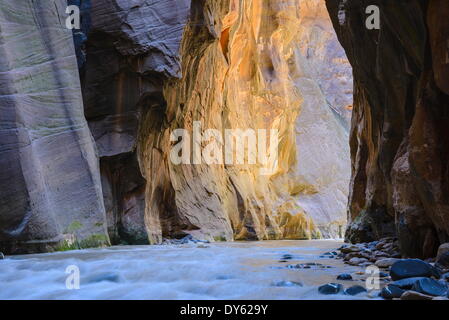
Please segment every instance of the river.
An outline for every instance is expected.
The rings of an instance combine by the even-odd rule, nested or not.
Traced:
[[[357,284],[365,285],[359,278],[352,281],[336,281],[337,274],[345,272],[354,274],[362,268],[345,265],[341,260],[319,257],[322,253],[334,250],[340,246],[343,242],[330,240],[303,241],[222,242],[206,244],[167,245],[147,246],[117,246],[105,248],[16,256],[9,256],[0,261],[0,299],[195,299],[199,300],[206,299],[369,299],[365,293],[352,298],[343,294],[329,296],[318,294],[317,286],[330,282],[340,282],[346,287]],[[80,271],[80,289],[70,290],[66,288],[66,268],[73,265]],[[288,265],[303,264],[312,262],[323,264],[305,269],[287,268]],[[284,255],[292,255],[286,262],[279,262]]]

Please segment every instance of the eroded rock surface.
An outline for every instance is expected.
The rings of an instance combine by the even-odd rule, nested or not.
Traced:
[[[341,236],[346,220],[346,207],[350,167],[347,122],[351,107],[351,70],[334,33],[323,2],[302,0],[236,1],[81,0],[15,3],[5,0],[1,12],[4,87],[1,120],[1,128],[5,138],[0,141],[5,154],[2,175],[2,239],[9,241],[43,241],[36,251],[47,251],[46,242],[62,240],[109,243],[105,226],[113,244],[161,243],[164,238],[183,238],[190,234],[194,239],[217,240],[294,239]],[[170,133],[181,128],[192,132],[194,120],[200,122],[203,129],[243,129],[279,130],[278,160],[270,159],[266,168],[254,164],[230,165],[215,164],[177,165],[168,159],[174,143],[170,141]],[[79,5],[82,12],[82,28],[73,32],[75,47],[70,40],[71,31],[65,28],[66,4]],[[83,102],[81,96],[75,56],[78,60]],[[261,169],[269,169],[268,174],[261,174]],[[32,40],[23,42],[22,35]],[[4,182],[13,181],[12,187]]]
[[[449,241],[449,115],[447,107],[449,103],[447,45],[449,34],[449,2],[441,0],[415,1],[327,0],[327,6],[335,28],[354,70],[355,96],[351,135],[352,177],[349,210],[351,223],[346,235],[351,242],[370,241],[397,233],[402,255],[423,258],[434,256],[439,244]],[[365,10],[368,5],[376,5],[380,8],[381,30],[368,30],[365,26],[366,15]]]
[[[82,247],[109,244],[106,228],[98,161],[93,140],[85,120],[76,60],[71,31],[66,28],[64,17],[67,3],[61,0],[35,1],[27,0],[19,1],[1,0],[0,5],[0,207],[0,250],[6,253],[26,253],[52,250],[56,247]]]
[[[200,239],[212,240],[300,238],[341,236],[346,220],[346,209],[349,178],[349,150],[347,146],[348,133],[345,126],[350,111],[352,86],[351,69],[334,32],[323,1],[231,1],[157,1],[149,0],[133,3],[127,1],[104,0],[93,3],[90,13],[91,24],[86,45],[87,61],[81,72],[86,115],[101,156],[102,177],[109,231],[114,242],[133,242],[131,230],[147,231],[150,242],[159,243],[164,238],[181,238],[188,234]],[[277,129],[280,133],[279,161],[276,170],[269,175],[259,175],[260,167],[253,165],[174,165],[169,158],[171,149],[170,134],[179,127],[192,133],[194,120],[200,122],[203,129],[217,129],[224,133],[224,129]]]
[[[91,22],[87,31],[87,40],[85,44],[86,62],[81,68],[81,77],[86,117],[98,148],[101,159],[101,170],[104,197],[108,223],[108,229],[113,243],[139,244],[148,242],[144,220],[145,208],[145,189],[146,183],[138,163],[136,149],[136,141],[142,109],[144,113],[164,100],[162,96],[162,86],[165,79],[180,76],[179,49],[183,32],[190,10],[188,1],[118,1],[112,0],[90,1],[83,0],[82,3],[91,2],[91,7],[88,13]],[[156,114],[152,121],[156,124],[164,115],[164,110],[156,108]]]
[[[163,100],[149,108],[144,108],[138,146],[140,163],[147,181],[145,222],[152,242],[158,242],[165,236],[182,236],[186,233],[209,240],[302,238],[338,236],[345,223],[346,201],[349,165],[344,120],[327,105],[325,93],[319,86],[319,75],[310,71],[329,45],[332,49],[338,45],[323,6],[306,7],[307,1],[273,1],[201,1],[193,3],[180,48],[182,77],[164,83]],[[216,129],[223,133],[226,129],[279,129],[279,157],[277,165],[269,175],[260,175],[260,165],[174,165],[169,158],[171,146],[170,133],[180,128],[193,132],[194,121],[200,121],[203,129]],[[308,19],[317,14],[317,23],[327,27],[326,36],[315,41],[324,47],[313,53],[305,48],[303,37],[308,27]]]

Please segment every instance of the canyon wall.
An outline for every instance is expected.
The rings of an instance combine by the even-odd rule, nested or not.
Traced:
[[[372,240],[391,235],[397,235],[403,256],[430,257],[435,255],[439,244],[449,241],[449,56],[447,45],[449,36],[449,2],[442,0],[414,1],[344,0],[327,0],[327,6],[335,28],[354,70],[354,112],[352,120],[351,138],[352,176],[349,209],[351,223],[346,234],[347,239],[354,242]],[[380,30],[368,30],[365,25],[366,17],[365,10],[368,5],[377,5],[380,9]]]
[[[71,31],[66,28],[64,19],[66,2],[61,0],[35,1],[25,1],[1,0],[0,5],[0,200],[0,250],[7,253],[23,253],[47,251],[62,244],[67,247],[85,247],[110,244],[106,228],[98,161],[93,140],[84,117],[79,77]]]
[[[211,240],[338,237],[345,223],[350,168],[346,124],[352,97],[351,69],[335,35],[323,1],[165,1],[125,1],[103,0],[94,2],[90,14],[91,25],[86,46],[87,62],[81,73],[86,115],[100,152],[106,208],[111,238],[119,242],[133,234],[135,229],[145,230],[151,243],[159,243],[165,238],[179,238],[189,234],[197,238]],[[203,130],[216,129],[224,135],[226,129],[279,129],[279,158],[275,169],[267,175],[261,175],[259,165],[188,164],[174,165],[170,159],[170,153],[175,144],[170,138],[171,133],[180,128],[192,133],[195,121],[201,124]]]
[[[0,124],[1,180],[0,250],[9,253],[43,251],[109,244],[134,244],[157,243],[189,234],[196,238],[210,240],[304,239],[341,236],[346,223],[346,208],[350,171],[348,137],[348,122],[352,106],[351,68],[337,39],[323,1],[307,0],[167,0],[69,0],[67,4],[80,6],[82,15],[81,30],[73,30],[74,46],[65,25],[66,1],[24,2],[2,0],[0,10],[2,83]],[[258,149],[251,151],[252,144],[244,145],[245,163],[237,164],[237,152],[232,163],[205,164],[206,157],[224,157],[223,140],[228,129],[262,132],[267,141],[255,139]],[[195,124],[200,124],[204,136],[200,146],[204,152],[199,164],[176,164],[171,158],[180,142],[170,138],[181,128],[191,135]],[[268,158],[266,164],[249,164],[248,160],[255,153]],[[270,139],[270,130],[278,130],[278,141]],[[210,149],[214,140],[219,150]],[[276,144],[277,152],[268,152]]]

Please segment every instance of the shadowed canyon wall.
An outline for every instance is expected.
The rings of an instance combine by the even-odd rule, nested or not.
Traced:
[[[349,209],[351,223],[346,234],[347,239],[354,242],[372,240],[391,235],[397,235],[404,256],[430,257],[435,255],[439,243],[449,242],[449,54],[447,46],[449,35],[449,2],[442,0],[416,1],[339,0],[327,0],[328,9],[339,38],[353,67],[355,91],[351,135],[352,176]],[[369,5],[378,5],[380,9],[381,30],[368,30],[365,26],[365,8]]]
[[[70,39],[70,31],[65,28],[65,1],[53,0],[40,4],[28,0],[24,4],[3,0],[1,9],[2,57],[3,78],[0,129],[6,136],[0,140],[3,167],[0,171],[1,187],[1,252],[49,251],[48,241],[65,249],[83,245],[160,243],[166,238],[180,238],[188,234],[200,239],[215,240],[300,239],[341,236],[346,224],[346,209],[350,170],[348,138],[348,124],[352,106],[352,85],[351,68],[337,39],[323,1],[307,0],[203,0],[199,1],[179,0],[69,0],[67,4],[78,5],[82,12],[82,28],[73,31],[74,47]],[[195,121],[200,122],[203,130],[216,129],[225,136],[225,129],[266,129],[279,131],[278,159],[268,161],[269,174],[261,174],[262,166],[257,164],[174,164],[170,159],[171,151],[177,142],[169,139],[176,128],[192,132]],[[33,249],[21,245],[23,241],[40,244]],[[34,41],[22,42],[24,34]],[[201,147],[206,147],[211,140],[204,139]],[[268,150],[269,143],[257,147]],[[75,56],[78,61],[80,84]]]
[[[0,250],[7,253],[15,253],[47,251],[63,243],[72,246],[76,240],[81,248],[109,243],[106,228],[98,161],[95,154],[95,147],[83,113],[83,106],[72,34],[65,26],[64,16],[66,7],[66,1],[17,1],[1,0],[0,6]]]

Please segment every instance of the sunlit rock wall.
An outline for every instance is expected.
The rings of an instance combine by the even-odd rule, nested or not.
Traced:
[[[94,144],[83,113],[83,106],[72,34],[65,26],[66,2],[61,0],[31,1],[1,0],[0,5],[0,251],[7,253],[25,253],[110,244],[106,228],[98,161]]]
[[[180,49],[180,77],[164,81],[163,95],[150,95],[147,105],[143,107],[137,148],[141,168],[147,182],[145,221],[151,242],[159,242],[165,237],[180,237],[188,233],[208,240],[306,238],[324,236],[339,236],[345,223],[347,194],[350,168],[345,113],[350,102],[351,71],[338,44],[322,2],[318,5],[309,1],[198,1],[192,2],[189,21],[185,28]],[[279,158],[274,171],[269,175],[261,175],[259,165],[174,165],[168,156],[174,143],[169,141],[172,130],[182,128],[192,132],[194,121],[200,121],[204,129],[217,129],[224,134],[225,129],[279,129]],[[315,69],[321,59],[322,65],[329,64],[328,72],[339,69],[341,79],[336,80],[324,71],[325,66]],[[343,93],[337,97],[331,94],[341,85]],[[326,55],[336,52],[337,65]]]

